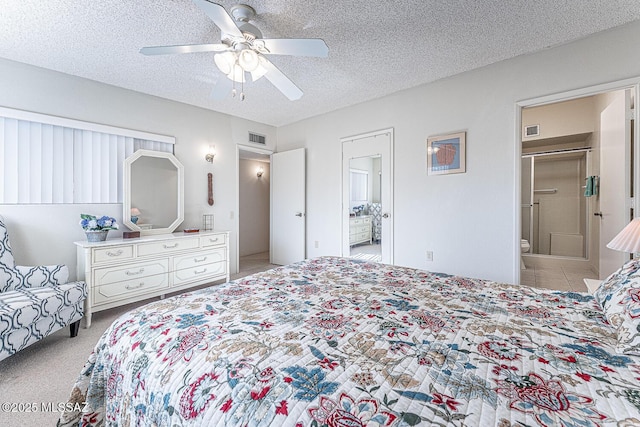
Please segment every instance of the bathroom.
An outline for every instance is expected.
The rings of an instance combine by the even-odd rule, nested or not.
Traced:
[[[630,127],[623,110],[630,105],[630,91],[621,90],[552,103],[522,108],[521,207],[521,284],[562,290],[585,291],[584,279],[602,279],[609,274],[609,258],[621,256],[606,248],[606,244],[629,220],[630,212],[625,207],[625,195],[628,182],[624,165],[629,156],[631,138],[624,132],[625,126]],[[613,133],[610,128],[622,129]]]

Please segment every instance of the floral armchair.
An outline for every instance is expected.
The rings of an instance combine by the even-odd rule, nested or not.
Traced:
[[[84,301],[87,295],[85,282],[67,282],[69,274],[67,266],[61,265],[27,267],[16,266],[10,246],[8,233],[3,219],[0,215],[0,360],[5,358],[60,329],[69,325],[71,338],[77,336],[81,319],[84,313]]]

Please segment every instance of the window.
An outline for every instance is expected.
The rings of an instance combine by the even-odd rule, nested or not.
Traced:
[[[368,200],[368,172],[366,171],[352,169],[350,170],[351,188],[351,203],[355,205],[360,204],[366,203]]]
[[[0,203],[7,204],[114,203],[122,203],[123,172],[122,167],[124,159],[140,148],[173,153],[174,138],[107,126],[10,109],[0,108],[0,166],[3,172],[0,176]]]

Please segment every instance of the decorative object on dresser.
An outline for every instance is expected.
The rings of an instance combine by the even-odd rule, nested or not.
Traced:
[[[77,249],[77,277],[86,281],[88,295],[85,306],[86,327],[90,327],[92,313],[98,311],[165,294],[220,280],[229,281],[229,260],[228,231],[211,231],[196,233],[177,233],[161,235],[145,236],[138,239],[115,239],[97,243],[75,242]]]
[[[105,241],[109,230],[113,230],[118,229],[118,225],[113,217],[103,216],[99,218],[93,215],[85,214],[81,214],[81,219],[80,224],[85,231],[87,239],[87,241],[92,242]]]
[[[80,321],[83,316],[83,304],[87,294],[85,282],[67,282],[69,274],[67,266],[63,265],[38,266],[34,267],[16,266],[10,245],[8,233],[3,219],[0,215],[0,360],[9,356],[64,327],[70,326],[70,334],[72,338],[77,335]]]
[[[139,219],[139,217],[141,214],[140,210],[138,208],[132,207],[131,210],[131,221],[133,224],[137,224]]]
[[[349,217],[349,242],[350,246],[362,243],[372,243],[372,225],[371,216],[367,215],[362,216]]]
[[[203,230],[213,230],[214,228],[214,214],[203,214],[203,221],[202,226]]]

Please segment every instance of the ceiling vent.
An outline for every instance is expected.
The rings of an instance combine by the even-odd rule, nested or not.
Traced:
[[[524,133],[524,137],[530,137],[539,136],[539,125],[537,124],[533,125],[525,126]]]
[[[266,136],[251,132],[249,132],[249,142],[264,145],[266,145]]]

